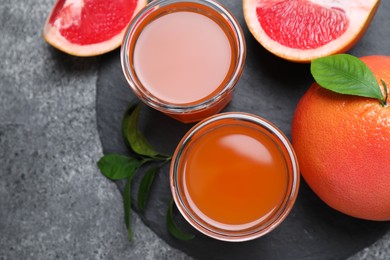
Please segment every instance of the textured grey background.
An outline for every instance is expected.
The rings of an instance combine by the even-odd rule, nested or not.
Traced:
[[[95,88],[99,58],[76,58],[59,52],[49,46],[43,41],[41,34],[44,22],[55,0],[1,0],[0,5],[0,192],[0,259],[191,259],[177,250],[171,248],[153,233],[133,213],[134,237],[133,243],[128,241],[123,219],[122,198],[115,184],[104,178],[96,167],[96,162],[103,154],[96,127],[95,100],[96,90]],[[370,247],[363,250],[351,259],[390,259],[390,234],[387,235]]]

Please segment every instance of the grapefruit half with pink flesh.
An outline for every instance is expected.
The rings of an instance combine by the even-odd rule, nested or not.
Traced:
[[[367,0],[345,1],[336,0],[332,1],[326,0],[243,0],[243,8],[245,20],[250,31],[258,42],[266,49],[272,53],[282,58],[297,62],[309,62],[316,58],[338,53],[346,52],[356,44],[363,35],[373,18],[380,3],[380,0]]]
[[[129,22],[140,9],[147,4],[147,0],[57,0],[45,24],[43,34],[44,39],[51,45],[63,52],[77,56],[93,56],[109,52],[120,46],[126,29]]]

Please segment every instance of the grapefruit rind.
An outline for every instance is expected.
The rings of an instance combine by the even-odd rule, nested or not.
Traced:
[[[87,57],[100,55],[111,51],[117,48],[121,45],[127,26],[126,26],[116,35],[110,39],[106,41],[92,44],[82,45],[73,43],[67,40],[60,32],[56,25],[52,25],[49,21],[54,11],[54,7],[46,21],[44,26],[43,33],[43,37],[46,42],[57,49],[68,54],[81,57]],[[138,12],[141,9],[147,4],[147,0],[139,0],[132,16],[129,22]]]
[[[261,4],[272,4],[277,1],[259,0],[243,0],[243,7],[244,17],[249,30],[257,41],[266,49],[277,56],[292,61],[306,63],[314,59],[338,53],[344,53],[350,49],[361,39],[373,18],[380,3],[380,0],[350,1],[343,1],[338,4],[337,8],[343,10],[349,19],[349,27],[340,37],[320,47],[312,49],[299,49],[287,47],[272,39],[268,36],[261,26],[258,20],[256,9]],[[311,2],[327,7],[326,1],[322,0],[311,0]]]

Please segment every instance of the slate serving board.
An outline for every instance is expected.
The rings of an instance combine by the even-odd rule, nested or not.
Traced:
[[[237,243],[222,242],[208,238],[197,232],[184,221],[180,214],[175,214],[176,221],[181,228],[195,234],[195,239],[188,241],[180,241],[171,237],[167,232],[165,218],[170,198],[169,181],[169,164],[161,169],[156,177],[148,206],[143,213],[133,206],[145,223],[159,236],[169,244],[198,259],[344,259],[376,241],[390,229],[390,223],[366,221],[349,217],[333,210],[327,206],[308,188],[303,179],[295,206],[285,221],[275,230],[266,236],[249,242]],[[280,59],[267,52],[253,38],[246,27],[242,12],[242,1],[220,0],[236,16],[244,31],[247,44],[247,58],[244,71],[235,91],[233,100],[224,111],[241,111],[256,114],[274,123],[290,138],[291,122],[296,104],[313,81],[307,64],[297,64]],[[121,133],[121,121],[128,104],[136,98],[129,88],[121,71],[119,50],[103,56],[97,83],[97,97],[96,104],[98,129],[104,153],[115,153],[129,154],[129,149],[125,146]],[[193,124],[183,124],[145,106],[141,109],[140,129],[154,146],[161,152],[172,153],[181,138]],[[363,38],[349,53],[360,56],[377,54],[390,55],[390,16],[390,1],[382,1],[374,20]],[[134,199],[136,194],[140,179],[138,175],[134,180],[132,188]],[[123,182],[117,182],[119,188],[123,190]]]

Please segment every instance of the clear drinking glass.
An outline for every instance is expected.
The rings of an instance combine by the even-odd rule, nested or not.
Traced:
[[[212,116],[196,124],[182,139],[177,147],[172,160],[170,172],[170,187],[175,202],[182,215],[194,228],[208,236],[222,241],[245,241],[257,238],[266,234],[273,230],[287,217],[295,202],[298,192],[300,179],[298,162],[292,146],[286,136],[273,124],[257,116],[245,113],[229,112]],[[231,219],[243,219],[247,217],[238,215],[250,212],[254,217],[251,221],[235,223]],[[258,171],[250,166],[253,160],[259,161],[263,170]],[[261,213],[256,211],[263,202],[267,206],[267,210]],[[246,173],[251,171],[255,172],[253,180],[247,177]],[[232,149],[237,149],[237,159],[230,157],[229,153],[236,154]],[[238,137],[234,145],[229,145],[228,141]],[[216,208],[222,212],[217,215],[213,212]],[[251,144],[248,140],[253,142],[257,149],[252,149]],[[234,174],[229,184],[228,180],[229,174]],[[228,197],[235,192],[235,198]],[[263,176],[268,176],[262,184]],[[212,217],[220,216],[223,220]],[[212,144],[219,146],[217,150]],[[277,200],[271,200],[274,196]],[[219,202],[213,204],[213,200]],[[235,215],[229,218],[229,214]],[[262,148],[263,144],[267,151]]]
[[[246,48],[243,33],[239,24],[234,17],[227,9],[217,2],[212,0],[188,0],[184,1],[172,0],[157,0],[151,2],[136,15],[129,25],[125,34],[121,50],[121,63],[124,74],[129,85],[138,98],[151,107],[160,111],[178,120],[186,123],[199,121],[211,115],[218,113],[229,103],[232,98],[232,93],[242,73],[244,65],[246,53]],[[175,101],[168,97],[160,95],[150,87],[149,80],[156,80],[152,78],[147,79],[143,78],[146,73],[141,74],[135,57],[138,51],[137,43],[152,27],[151,25],[155,26],[160,19],[182,12],[186,14],[191,13],[199,14],[213,22],[223,33],[230,46],[229,56],[231,57],[229,61],[228,68],[224,77],[215,87],[214,91],[200,98],[188,101]],[[167,79],[181,76],[180,73],[171,70],[168,65],[158,67],[156,74],[168,74]],[[203,86],[192,87],[188,87],[189,84],[184,84],[179,87],[189,96],[193,95],[197,89]],[[206,40],[214,38],[209,35],[197,38]],[[200,78],[204,76],[201,72],[195,78]],[[154,88],[160,88],[159,84],[155,84]],[[177,26],[179,23],[172,23],[172,26]],[[153,56],[150,62],[153,67]],[[192,28],[188,28],[188,32],[191,32]],[[192,83],[191,78],[187,82]],[[196,58],[196,53],[192,58]]]

